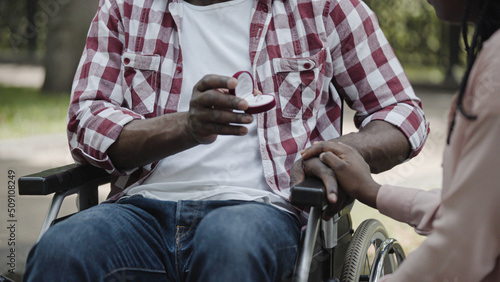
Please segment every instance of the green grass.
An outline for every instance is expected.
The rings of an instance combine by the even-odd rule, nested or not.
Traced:
[[[38,135],[56,133],[64,133],[66,126],[66,116],[70,97],[69,94],[65,94],[43,93],[36,89],[26,88],[4,87],[0,85],[0,139],[16,138],[34,135]]]

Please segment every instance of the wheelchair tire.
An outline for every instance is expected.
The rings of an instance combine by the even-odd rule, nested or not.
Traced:
[[[373,219],[369,219],[362,222],[356,230],[348,247],[346,256],[343,267],[340,282],[349,282],[368,281],[375,253],[378,248],[388,237],[388,233],[384,226],[377,220]],[[396,269],[395,259],[390,256],[388,263],[384,263],[384,273],[391,273]]]

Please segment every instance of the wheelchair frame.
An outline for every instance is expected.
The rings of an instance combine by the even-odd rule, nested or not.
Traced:
[[[335,215],[330,221],[321,220],[322,210],[326,203],[323,185],[318,179],[309,179],[292,188],[291,202],[295,205],[310,208],[307,226],[302,235],[302,241],[294,272],[291,281],[303,282],[308,281],[377,281],[385,273],[389,273],[396,269],[405,257],[403,250],[396,240],[389,238],[381,223],[373,219],[367,220],[360,225],[376,226],[376,229],[368,227],[368,235],[364,230],[362,237],[358,231],[354,232],[350,215],[352,205],[348,206]],[[20,195],[47,195],[55,193],[41,228],[38,241],[48,229],[59,220],[57,216],[65,197],[74,194],[78,194],[77,209],[81,211],[98,204],[98,187],[110,182],[111,176],[103,170],[89,165],[72,164],[21,177],[18,182]],[[376,246],[376,253],[371,266],[367,254],[368,248],[372,245]]]

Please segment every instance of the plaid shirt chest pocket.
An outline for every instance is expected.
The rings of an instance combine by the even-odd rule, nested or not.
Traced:
[[[122,56],[122,62],[124,69],[124,81],[127,85],[124,85],[124,98],[130,109],[142,115],[147,115],[153,113],[156,105],[156,93],[158,89],[157,85],[161,59],[160,55],[147,55],[125,52]]]
[[[319,99],[323,90],[323,85],[325,70],[326,50],[323,49],[312,56],[308,57],[280,58],[274,58],[272,62],[275,74],[277,72],[278,94],[279,98],[277,102],[284,118],[295,119],[308,119],[312,117],[317,110],[319,103]]]

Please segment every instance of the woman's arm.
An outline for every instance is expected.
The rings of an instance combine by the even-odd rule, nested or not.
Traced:
[[[448,186],[443,187],[441,203],[437,204],[436,196],[431,197],[434,192],[422,192],[412,189],[404,191],[392,190],[382,187],[371,178],[368,167],[356,149],[341,143],[328,144],[329,151],[320,153],[320,159],[335,171],[339,183],[349,195],[367,204],[380,209],[396,219],[405,221],[425,232],[432,231],[428,238],[418,249],[411,253],[395,274],[387,277],[385,281],[480,281],[494,269],[500,253],[500,225],[498,219],[500,208],[496,200],[500,198],[499,182],[500,152],[500,115],[490,115],[487,117],[474,121],[467,131],[466,145],[460,152],[456,166]],[[305,158],[312,156],[319,147],[317,143],[303,153]],[[384,196],[378,193],[391,193]],[[430,198],[434,204],[427,203]]]
[[[498,202],[500,195],[499,183],[500,151],[500,116],[491,116],[483,120],[477,120],[473,122],[474,126],[471,130],[471,137],[462,151],[459,162],[448,187],[443,187],[443,199],[436,219],[433,224],[433,231],[419,248],[409,255],[407,259],[393,276],[383,281],[482,281],[496,266],[496,262],[500,254],[500,225],[498,219],[500,212],[500,206]]]

